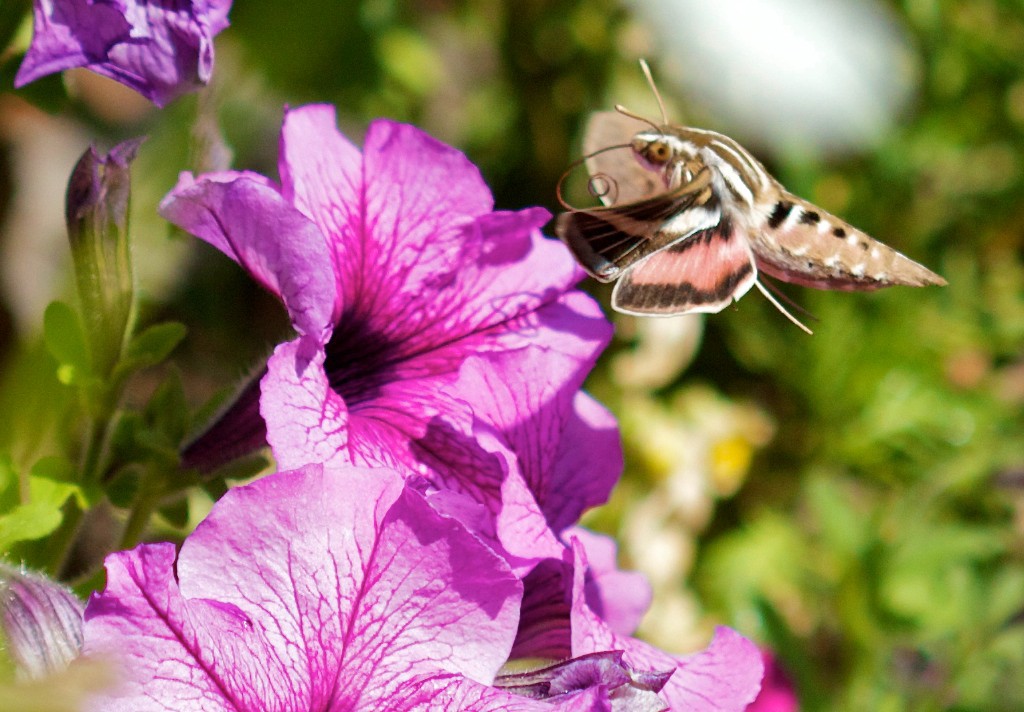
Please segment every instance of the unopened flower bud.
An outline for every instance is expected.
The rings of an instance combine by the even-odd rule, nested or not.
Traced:
[[[81,653],[83,641],[83,605],[70,590],[42,576],[0,563],[0,635],[21,679],[37,679],[62,670]]]
[[[130,189],[130,165],[142,140],[136,139],[116,145],[106,156],[101,156],[92,146],[85,152],[72,172],[66,195],[66,218],[83,318],[89,344],[93,370],[99,376],[108,375],[119,358],[131,315],[133,299],[133,282],[128,230],[128,212]]]

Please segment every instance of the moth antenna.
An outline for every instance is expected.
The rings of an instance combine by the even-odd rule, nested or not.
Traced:
[[[794,324],[810,336],[814,334],[810,329],[797,319],[777,301],[775,297],[764,287],[759,279],[755,279],[755,284],[761,292],[768,300],[774,306]]]
[[[657,126],[654,122],[629,110],[620,104],[616,104],[614,107],[615,111],[629,117],[647,124],[652,127],[655,131],[660,132],[661,128]]]
[[[666,109],[661,95],[656,86],[649,66],[645,59],[641,58],[639,62],[646,79],[655,96],[659,106],[661,113],[663,125],[667,125],[668,121]]]
[[[560,178],[556,186],[556,196],[559,203],[566,211],[574,211],[577,209],[572,206],[564,199],[562,190],[565,181],[572,172],[587,160],[602,153],[612,150],[627,148],[631,148],[631,144],[615,144],[617,145],[608,146],[581,157],[573,161],[564,172]]]

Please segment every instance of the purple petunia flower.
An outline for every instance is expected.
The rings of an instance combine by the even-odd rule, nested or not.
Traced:
[[[229,442],[270,443],[280,468],[296,468],[310,462],[393,466],[434,494],[437,507],[458,516],[526,568],[543,556],[561,556],[556,533],[575,522],[583,510],[604,501],[620,472],[621,456],[614,418],[578,389],[610,335],[610,326],[593,300],[572,287],[582,276],[565,247],[538,232],[550,215],[540,207],[514,212],[493,211],[490,191],[466,156],[409,126],[381,120],[370,125],[362,153],[337,131],[333,107],[313,106],[287,111],[281,138],[280,186],[252,172],[185,175],[161,204],[161,215],[233,257],[259,282],[282,299],[299,337],[276,348],[260,384],[259,417],[254,417],[255,391],[251,388],[202,440],[223,451]]]
[[[761,653],[753,643],[729,628],[719,626],[711,643],[706,650],[682,658],[673,656],[642,641],[615,632],[590,606],[586,591],[587,557],[579,539],[573,541],[573,581],[571,619],[572,655],[577,656],[605,650],[623,650],[626,663],[639,669],[675,671],[659,694],[669,705],[670,709],[692,712],[742,712],[756,697],[760,689],[764,671]]]
[[[231,0],[34,0],[34,31],[31,44],[15,78],[15,86],[19,87],[52,73],[75,67],[84,67],[132,88],[159,106],[163,106],[178,96],[209,82],[213,65],[213,37],[227,27]]]
[[[669,709],[693,712],[741,712],[757,696],[764,669],[760,652],[754,644],[731,629],[719,627],[709,648],[690,656],[676,657],[630,636],[628,628],[639,620],[641,598],[627,596],[622,600],[615,600],[623,588],[614,581],[628,574],[611,575],[607,543],[588,535],[582,540],[575,535],[581,530],[573,530],[571,536],[572,551],[564,560],[546,559],[524,578],[524,594],[519,632],[511,654],[515,657],[576,658],[607,650],[622,650],[624,663],[632,669],[654,672],[671,671],[672,675],[658,693]],[[596,550],[601,565],[595,568],[589,564],[585,546]]]
[[[548,701],[533,700],[490,686],[509,652],[517,625],[522,587],[506,563],[457,522],[438,513],[395,472],[346,466],[334,473],[314,465],[299,471],[272,475],[227,493],[183,545],[177,559],[172,544],[145,545],[107,557],[107,589],[90,600],[85,613],[85,652],[113,658],[123,672],[120,687],[92,705],[97,710],[201,709],[206,710],[610,710],[614,690],[659,689],[665,675],[638,672],[621,664],[621,656],[601,656],[534,679],[529,692]]]

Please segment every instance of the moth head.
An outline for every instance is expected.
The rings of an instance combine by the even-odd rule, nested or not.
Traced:
[[[670,132],[663,129],[658,131],[647,130],[636,133],[630,143],[630,147],[641,161],[656,169],[678,161],[691,161],[697,158],[699,148],[691,142],[684,140]]]
[[[645,131],[635,135],[631,142],[631,148],[640,160],[655,169],[663,167],[672,161],[675,156],[675,152],[666,135]]]
[[[630,142],[630,146],[638,160],[644,167],[662,174],[666,183],[671,185],[690,181],[703,164],[698,155],[696,146],[673,135],[660,131],[643,131],[636,134]]]

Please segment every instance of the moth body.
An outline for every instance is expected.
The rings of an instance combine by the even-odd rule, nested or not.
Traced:
[[[870,290],[897,284],[917,286],[946,284],[943,278],[835,216],[786,191],[751,154],[731,138],[712,131],[672,125],[650,125],[634,132],[629,142],[633,167],[621,164],[631,157],[611,153],[586,160],[592,176],[610,178],[627,201],[601,196],[607,207],[567,212],[559,217],[556,230],[588,271],[601,281],[617,280],[612,297],[613,308],[626,313],[669,316],[694,312],[719,312],[756,285],[784,313],[799,324],[756,280],[759,271],[788,282],[826,290]],[[610,123],[622,124],[621,113],[605,112],[592,116],[584,143],[594,144],[614,131]]]

